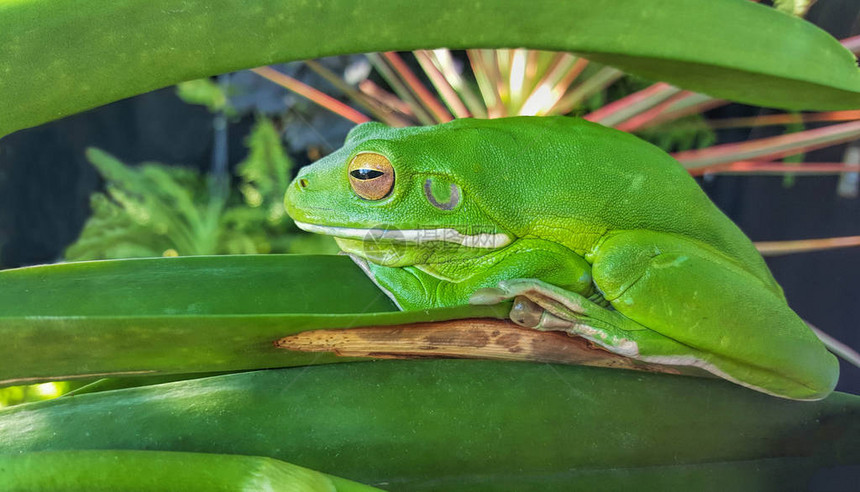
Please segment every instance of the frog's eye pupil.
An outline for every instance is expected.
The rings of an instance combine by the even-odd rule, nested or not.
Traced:
[[[377,178],[384,175],[384,173],[380,171],[372,169],[357,169],[350,172],[350,175],[357,179],[362,180],[368,180]]]
[[[350,161],[347,171],[350,187],[361,199],[373,201],[380,200],[390,195],[394,186],[395,174],[392,164],[386,156],[375,152],[361,152]]]

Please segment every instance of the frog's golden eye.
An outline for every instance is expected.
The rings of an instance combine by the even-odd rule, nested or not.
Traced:
[[[394,170],[388,158],[380,154],[371,152],[364,152],[355,156],[348,166],[349,181],[354,192],[363,199],[375,201],[387,197],[392,190],[394,182]]]

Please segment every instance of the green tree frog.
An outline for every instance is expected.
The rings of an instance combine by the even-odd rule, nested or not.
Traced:
[[[422,309],[471,303],[495,303],[514,298],[511,319],[522,326],[543,330],[559,330],[584,338],[612,352],[652,363],[698,367],[741,385],[776,396],[801,400],[821,399],[832,391],[838,377],[838,363],[817,337],[789,307],[780,288],[750,240],[709,199],[679,163],[662,150],[626,133],[570,117],[520,117],[489,120],[461,119],[435,126],[392,128],[373,122],[354,127],[342,148],[302,170],[288,188],[285,203],[289,214],[303,230],[334,236],[341,249],[352,257],[403,310]]]

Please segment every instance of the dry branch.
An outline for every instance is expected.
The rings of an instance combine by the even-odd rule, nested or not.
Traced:
[[[641,371],[701,376],[708,376],[705,372],[695,368],[650,364],[609,352],[584,339],[553,331],[540,331],[521,327],[511,322],[493,319],[474,318],[460,320],[384,326],[371,326],[348,329],[311,330],[285,337],[274,342],[276,347],[289,350],[307,352],[330,352],[342,357],[368,357],[384,359],[443,358],[467,358],[555,363],[617,368]]]

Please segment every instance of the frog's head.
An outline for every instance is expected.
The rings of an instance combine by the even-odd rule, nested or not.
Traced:
[[[481,208],[480,203],[471,193],[482,166],[469,154],[482,145],[479,133],[458,127],[457,121],[451,124],[433,127],[390,128],[378,123],[367,123],[353,128],[342,148],[317,162],[302,169],[288,188],[285,201],[288,213],[302,229],[335,237],[342,250],[385,266],[400,266],[480,256],[510,243],[514,238]]]

